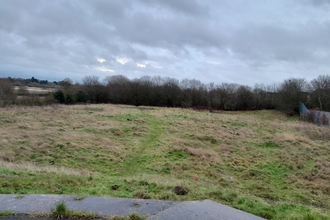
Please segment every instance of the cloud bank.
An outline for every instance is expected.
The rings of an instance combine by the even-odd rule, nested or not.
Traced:
[[[51,1],[33,0],[29,1],[19,0],[5,0],[0,8],[0,77],[33,77],[54,80],[60,80],[68,77],[77,81],[88,75],[95,75],[103,78],[109,75],[120,74],[133,78],[158,75],[166,77],[198,79],[205,83],[213,82],[218,83],[227,82],[253,86],[256,83],[266,83],[280,82],[285,79],[293,77],[311,79],[330,72],[330,18],[328,14],[330,4],[324,0],[303,0],[253,1],[233,0],[229,1],[201,0],[134,0],[108,1],[104,0],[92,1],[71,1],[65,0]]]

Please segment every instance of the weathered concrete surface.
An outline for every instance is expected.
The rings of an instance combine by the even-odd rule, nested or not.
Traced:
[[[199,201],[178,202],[158,200],[153,200],[131,199],[120,198],[102,197],[88,196],[80,200],[76,200],[77,196],[61,195],[23,195],[22,198],[16,195],[10,195],[2,194],[0,197],[0,212],[5,211],[11,211],[17,214],[28,214],[38,212],[49,213],[59,202],[64,202],[69,209],[71,210],[96,213],[98,216],[107,217],[115,215],[126,216],[132,213],[136,213],[141,215],[148,216],[148,220],[193,220],[197,219],[210,220],[261,220],[262,218],[241,211],[209,200]]]
[[[175,205],[148,218],[150,220],[199,220],[203,219],[212,220],[264,220],[263,218],[232,208],[210,200],[205,200],[203,201],[189,201],[180,203]]]

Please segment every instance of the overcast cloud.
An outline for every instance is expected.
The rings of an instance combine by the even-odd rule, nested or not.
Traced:
[[[198,79],[205,83],[213,82],[218,84],[225,82],[254,86],[255,82],[269,84],[293,77],[311,80],[320,75],[330,74],[330,1],[326,0],[222,0],[111,0],[77,1],[59,0],[55,1],[35,0],[1,0],[0,5],[0,77],[16,77],[29,78],[33,76],[40,79],[61,80],[67,77],[79,82],[84,76],[95,75],[102,79],[110,75],[122,74],[132,79],[146,75],[151,76]]]

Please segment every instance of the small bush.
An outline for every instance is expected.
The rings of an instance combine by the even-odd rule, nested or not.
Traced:
[[[50,218],[55,219],[93,219],[98,216],[97,215],[93,213],[88,213],[72,211],[68,209],[64,202],[62,202],[57,204],[55,209],[52,209],[50,214]]]
[[[60,103],[65,103],[65,98],[64,93],[60,90],[56,92],[53,94],[53,95],[56,100]]]
[[[56,208],[51,210],[50,218],[51,217],[53,219],[62,219],[67,218],[70,214],[70,212],[66,206],[64,202],[63,202],[56,204]]]

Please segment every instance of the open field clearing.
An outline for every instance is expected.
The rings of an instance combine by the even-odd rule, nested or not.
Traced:
[[[15,92],[18,92],[23,89],[24,90],[25,90],[30,94],[46,94],[56,91],[56,89],[54,88],[49,88],[35,87],[31,87],[25,86],[21,87],[19,86],[15,86],[14,89]]]
[[[185,109],[138,107],[119,105],[89,105],[59,106],[55,105],[47,107],[10,107],[0,109],[0,193],[12,193],[19,194],[36,193],[90,195],[175,200],[189,200],[210,199],[270,219],[329,219],[330,213],[330,129],[308,124],[274,111],[228,112],[201,112]],[[182,186],[189,192],[185,195],[177,195],[173,192],[174,186]]]

